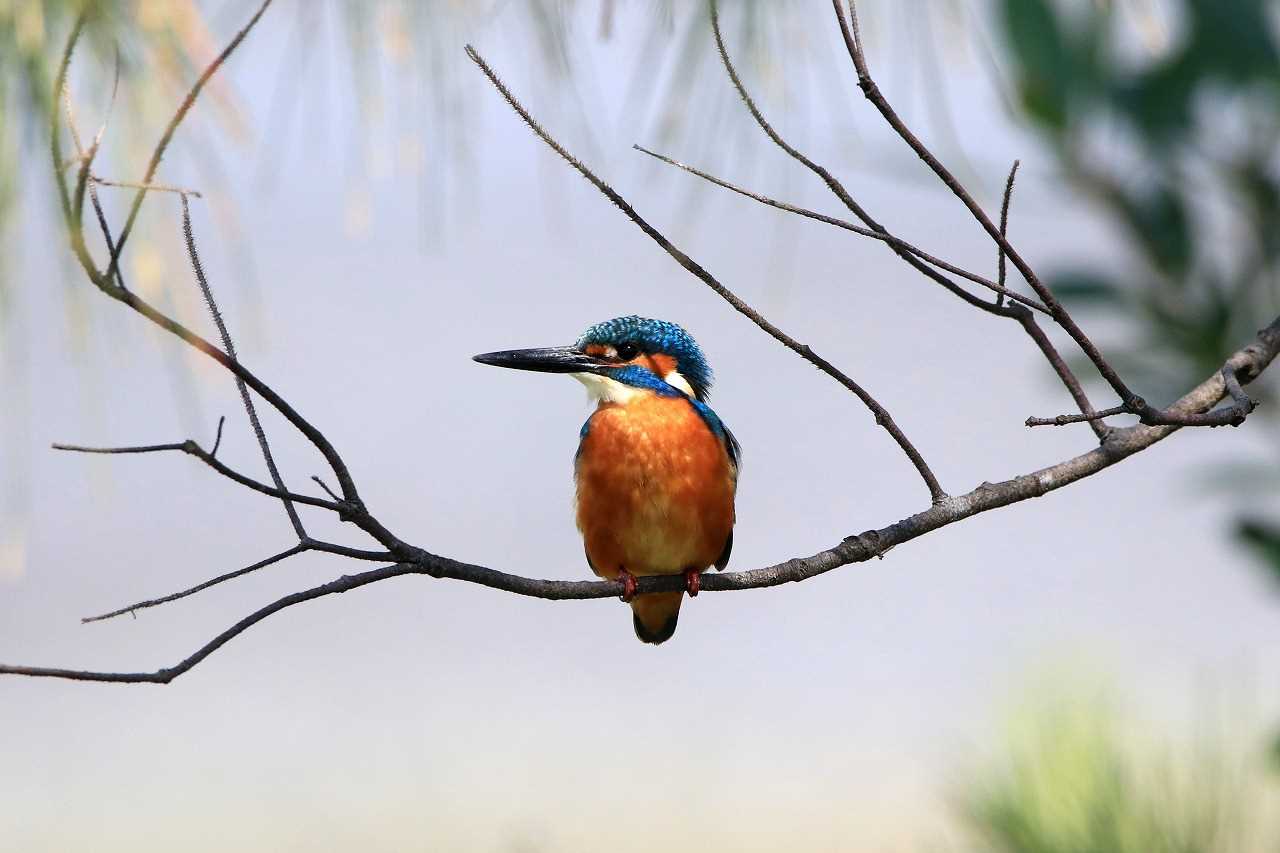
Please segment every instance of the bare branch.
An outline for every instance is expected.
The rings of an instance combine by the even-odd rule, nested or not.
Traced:
[[[347,510],[340,501],[331,502],[323,499],[279,489],[250,478],[228,467],[193,440],[160,444],[116,447],[97,447],[57,443],[52,445],[53,449],[70,452],[111,455],[124,455],[179,451],[199,459],[218,473],[250,489],[281,500],[287,498],[294,503],[309,505],[339,513]],[[221,436],[219,428],[219,441]]]
[[[935,503],[947,496],[921,455],[896,424],[890,414],[861,386],[809,347],[799,343],[766,319],[716,279],[713,275],[675,246],[660,232],[641,217],[627,201],[558,143],[534,118],[502,82],[473,46],[466,45],[466,52],[508,103],[536,135],[597,188],[646,234],[683,267],[702,281],[731,305],[776,340],[820,369],[858,397],[875,416],[876,423],[886,429],[911,461],[926,484]]]
[[[1041,351],[1080,409],[1083,414],[1077,420],[1088,421],[1099,441],[1106,438],[1109,429],[1100,419],[1108,415],[1097,413],[1078,379],[1033,316],[1027,313],[1021,320],[1024,329]]]
[[[161,597],[140,602],[100,615],[82,618],[81,623],[102,621],[128,613],[136,615],[136,611],[172,602],[195,594],[222,583],[239,578],[301,553],[312,551],[329,553],[365,561],[387,562],[395,558],[389,552],[369,551],[311,539],[307,539],[288,549],[244,568],[220,575],[188,589]]]
[[[1244,392],[1234,366],[1227,364],[1222,368],[1222,374],[1227,392],[1232,399],[1234,407],[1240,415],[1242,420],[1256,408],[1257,403]]]
[[[251,396],[243,379],[235,377],[236,385],[270,475],[277,491],[281,494],[281,499],[292,527],[300,540],[306,540],[307,534],[292,502],[277,466]],[[221,338],[226,355],[234,361],[238,361],[233,341],[213,295],[198,254],[193,233],[187,196],[183,193],[180,197],[182,210],[182,227],[190,263],[207,307]]]
[[[1242,353],[1235,353],[1218,372],[1223,384],[1223,394],[1231,398],[1231,404],[1220,408],[1209,407],[1194,411],[1183,411],[1174,406],[1162,410],[1154,408],[1140,398],[1105,411],[1078,416],[1062,415],[1048,418],[1030,417],[1025,422],[1028,427],[1051,425],[1057,426],[1119,414],[1137,415],[1141,423],[1150,426],[1185,426],[1198,427],[1241,426],[1258,404],[1243,391],[1241,381],[1249,381],[1256,375],[1254,362],[1243,357]],[[1276,322],[1259,333],[1260,338],[1264,338],[1276,328]]]
[[[840,567],[880,557],[893,548],[966,518],[1044,495],[1099,472],[1151,446],[1176,432],[1179,427],[1138,425],[1112,430],[1100,447],[1065,461],[1001,483],[983,483],[967,494],[949,497],[921,512],[884,527],[847,538],[835,546],[807,558],[799,558],[756,570],[704,575],[702,591],[732,591],[763,588],[810,579]],[[418,551],[413,560],[339,578],[323,585],[288,595],[250,614],[176,665],[151,672],[101,672],[0,664],[0,674],[118,683],[169,683],[255,624],[283,609],[329,595],[343,593],[384,580],[407,575],[425,575],[469,582],[512,593],[551,600],[612,598],[621,595],[622,584],[615,581],[562,581],[527,578]],[[1229,361],[1240,384],[1256,378],[1280,354],[1280,316]],[[1220,370],[1168,408],[1169,413],[1191,414],[1211,409],[1227,392],[1227,382]],[[638,577],[637,593],[684,590],[683,576]]]
[[[343,577],[324,585],[286,596],[254,612],[226,630],[177,665],[148,673],[109,673],[50,668],[0,665],[0,674],[11,674],[35,677],[51,677],[71,680],[119,683],[157,683],[166,684],[191,669],[229,641],[255,624],[288,607],[330,594],[345,592],[404,572],[394,572],[398,565],[386,569]]]
[[[834,11],[848,51],[858,77],[859,87],[890,125],[917,155],[960,200],[1005,254],[1050,311],[1057,322],[1073,339],[1121,399],[1131,404],[1138,399],[1053,294],[1039,279],[1032,268],[1018,253],[969,193],[912,132],[894,111],[872,78],[867,66],[858,27],[855,0],[849,0],[850,22],[846,20],[840,0],[832,0]]]
[[[367,521],[362,527],[386,546],[403,545],[381,526],[362,516],[363,505],[345,463],[327,438],[273,390],[237,361],[229,357],[214,345],[156,309],[140,297],[111,280],[119,275],[118,262],[124,239],[112,250],[111,262],[105,274],[98,270],[87,248],[81,226],[80,210],[92,157],[82,157],[74,204],[60,172],[55,172],[55,181],[73,252],[92,283],[105,294],[122,303],[219,363],[274,407],[318,449],[334,472],[347,504],[355,511],[352,518]],[[265,0],[247,24],[201,75],[172,119],[153,153],[144,184],[149,184],[172,135],[209,79],[257,22],[271,1]],[[74,47],[84,24],[83,14],[75,24],[64,49],[56,82],[56,91],[60,93],[65,89],[66,74]],[[55,169],[60,162],[60,127],[56,111],[51,115],[50,154]],[[145,187],[135,197],[126,229],[132,226],[145,192]]]
[[[1001,236],[1007,238],[1009,211],[1016,175],[1020,165],[1020,161],[1015,159],[1009,172],[1002,201],[1000,227]],[[1002,245],[998,249],[998,283],[1002,289],[1006,283],[1006,255]],[[1002,292],[997,298],[997,306],[1003,303],[1004,295]]]
[[[336,501],[340,501],[341,500],[330,488],[323,480],[322,478],[316,475],[312,475],[311,479],[327,494]]]
[[[709,0],[712,29],[721,60],[733,85],[756,122],[771,140],[786,153],[818,176],[838,199],[862,222],[871,230],[888,236],[888,230],[873,218],[847,191],[843,185],[824,167],[816,163],[786,141],[765,118],[746,89],[728,54],[721,32],[716,0]],[[1003,316],[1013,316],[1007,308],[995,306],[973,294],[912,254],[895,239],[886,243],[896,254],[912,267],[969,304],[986,312]]]
[[[998,294],[998,304],[1002,305],[1005,296],[1032,309],[1048,314],[1048,309],[1035,300],[1019,295],[984,277],[955,266],[928,253],[885,231],[878,231],[858,226],[846,221],[773,199],[743,188],[684,163],[636,144],[633,148],[670,165],[674,166],[719,186],[771,207],[818,221],[887,243],[908,252],[924,261],[941,269],[990,289]]]
[[[1026,419],[1025,425],[1029,427],[1044,426],[1060,426],[1083,422],[1094,422],[1100,419],[1117,415],[1132,414],[1124,404],[1104,410],[1081,414],[1061,415],[1047,418],[1031,416]]]
[[[223,430],[226,420],[225,416],[220,416],[218,422],[216,432],[215,441],[209,453],[210,457],[216,457],[216,455],[220,446],[223,434]]]
[[[309,550],[306,545],[298,544],[286,550],[244,568],[223,574],[188,589],[161,597],[138,602],[103,614],[82,618],[81,622],[85,624],[109,619],[125,614],[175,601],[197,593],[216,585],[245,575]]]
[[[203,198],[202,193],[192,189],[158,183],[146,183],[112,180],[107,179],[97,175],[91,175],[91,180],[94,184],[111,187],[122,188],[130,188],[147,191],[172,193],[197,198]]]

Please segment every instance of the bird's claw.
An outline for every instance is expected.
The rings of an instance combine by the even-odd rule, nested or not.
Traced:
[[[634,576],[625,569],[620,569],[616,579],[622,583],[623,587],[623,592],[621,598],[622,602],[630,602],[636,593],[636,580]]]
[[[686,589],[690,598],[695,597],[699,594],[701,587],[701,572],[695,569],[687,569],[684,574]]]

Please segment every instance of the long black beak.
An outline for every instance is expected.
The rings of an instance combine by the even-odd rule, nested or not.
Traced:
[[[575,346],[511,350],[485,353],[473,356],[474,361],[484,364],[508,368],[540,372],[557,373],[574,373],[595,372],[608,363],[600,359],[586,354]]]

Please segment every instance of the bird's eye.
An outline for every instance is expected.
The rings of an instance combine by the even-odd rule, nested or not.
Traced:
[[[628,361],[634,358],[639,352],[638,346],[633,343],[627,342],[619,344],[616,348],[617,357],[621,360]]]

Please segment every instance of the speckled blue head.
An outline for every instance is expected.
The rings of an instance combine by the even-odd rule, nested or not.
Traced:
[[[640,317],[632,315],[597,323],[586,330],[575,344],[581,350],[593,344],[611,347],[624,357],[632,347],[638,352],[651,355],[664,354],[676,359],[676,369],[692,389],[697,400],[703,401],[707,398],[713,379],[712,371],[700,348],[691,336],[680,326],[672,322]]]

